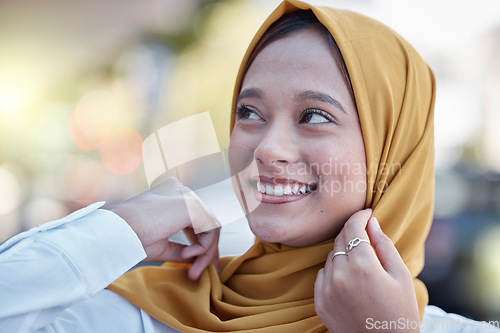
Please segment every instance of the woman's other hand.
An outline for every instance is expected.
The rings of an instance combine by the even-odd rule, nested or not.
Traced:
[[[105,209],[112,211],[124,219],[139,237],[147,255],[147,260],[159,261],[192,262],[188,275],[190,279],[197,279],[210,263],[214,263],[217,270],[219,269],[218,245],[220,226],[213,215],[209,212],[199,198],[188,188],[184,186],[175,178],[170,178],[150,189],[125,201],[106,206]],[[182,229],[192,244],[187,246],[171,242],[167,239]]]
[[[315,309],[320,319],[331,332],[374,332],[381,331],[404,332],[419,332],[419,313],[411,275],[390,238],[386,236],[380,228],[376,218],[370,218],[372,211],[368,209],[357,212],[348,220],[335,240],[334,249],[329,255],[324,268],[319,270],[315,285]],[[346,249],[350,241],[355,239],[368,240],[372,246],[366,242],[362,241],[348,251]],[[340,253],[334,257],[334,253]],[[341,253],[346,251],[347,255]]]

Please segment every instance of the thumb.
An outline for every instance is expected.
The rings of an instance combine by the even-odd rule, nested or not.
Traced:
[[[322,296],[323,285],[324,279],[324,268],[321,268],[318,272],[317,277],[315,281],[314,288],[314,296],[315,306],[318,307],[318,303]]]
[[[393,242],[381,229],[378,221],[374,216],[368,221],[367,232],[371,243],[376,252],[379,260],[386,272],[390,275],[399,280],[404,274],[408,275],[408,270]]]

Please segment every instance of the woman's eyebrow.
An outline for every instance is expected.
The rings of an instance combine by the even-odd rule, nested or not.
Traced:
[[[298,93],[296,96],[296,100],[298,101],[302,101],[310,99],[329,103],[335,106],[343,112],[347,114],[347,113],[339,101],[335,99],[329,95],[321,92],[308,90],[307,91],[303,91]]]
[[[261,99],[265,96],[264,95],[263,91],[257,88],[249,88],[240,92],[239,96],[238,94],[237,103],[238,103],[240,99],[247,98],[256,98]]]

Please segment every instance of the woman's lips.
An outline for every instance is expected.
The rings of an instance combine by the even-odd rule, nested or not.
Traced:
[[[302,194],[296,195],[278,196],[270,195],[261,193],[259,192],[255,192],[258,197],[260,193],[260,198],[257,199],[262,203],[275,204],[281,204],[293,202],[301,199],[311,194],[313,192],[309,192]]]
[[[293,202],[304,198],[312,193],[316,189],[316,185],[313,183],[307,183],[288,178],[271,178],[263,176],[259,176],[257,179],[253,179],[254,191],[258,200],[263,203],[280,204]]]

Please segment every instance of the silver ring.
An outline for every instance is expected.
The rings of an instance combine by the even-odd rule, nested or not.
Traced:
[[[352,251],[351,250],[355,247],[359,245],[359,244],[364,242],[365,243],[369,244],[371,243],[367,240],[366,240],[359,238],[355,238],[351,240],[350,240],[347,245],[346,248],[346,252]]]
[[[334,253],[332,257],[331,256],[331,260],[332,262],[334,258],[339,255],[344,255],[348,256],[347,252],[341,251]]]

